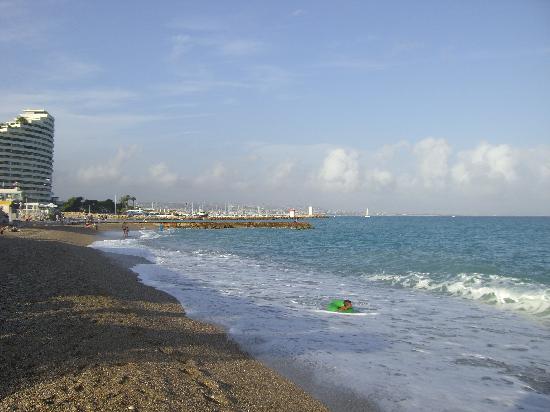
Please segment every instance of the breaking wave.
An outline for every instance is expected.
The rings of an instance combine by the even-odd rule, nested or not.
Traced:
[[[404,275],[380,274],[368,276],[368,280],[379,281],[400,287],[431,291],[479,301],[488,304],[499,306],[505,309],[526,313],[540,317],[550,319],[550,289],[545,285],[526,282],[516,278],[476,273],[463,273],[444,279],[434,279],[427,273],[412,272]]]

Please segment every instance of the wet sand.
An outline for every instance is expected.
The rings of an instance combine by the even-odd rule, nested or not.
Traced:
[[[140,283],[129,267],[140,262],[140,258],[124,256],[113,257],[85,246],[97,239],[98,231],[71,226],[45,229],[27,228],[18,233],[8,233],[0,237],[0,411],[56,410],[81,411],[113,410],[156,411],[327,411],[326,407],[294,384],[247,355],[218,327],[194,321],[185,316],[182,306],[171,296]]]

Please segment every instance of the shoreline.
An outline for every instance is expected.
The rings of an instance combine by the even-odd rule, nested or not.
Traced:
[[[337,382],[325,383],[319,380],[314,369],[303,365],[298,366],[290,359],[267,356],[259,356],[249,355],[277,373],[297,385],[304,390],[311,396],[320,401],[330,410],[345,410],[351,412],[380,412],[380,406],[356,393],[351,389]],[[177,299],[185,311],[186,303],[179,295],[169,288],[165,289],[162,285],[148,283],[148,279],[132,268],[138,264],[157,265],[146,257],[116,251],[110,252],[104,249],[98,248],[104,253],[124,264],[135,273],[141,282],[167,294]],[[231,339],[234,339],[228,331],[229,325],[217,322],[200,315],[190,317],[200,322],[204,322],[219,328]],[[135,225],[134,230],[157,229],[157,225],[146,227]],[[114,233],[112,226],[108,229],[103,228],[107,232]],[[241,349],[248,353],[246,348],[237,343]],[[111,235],[108,239],[114,239]]]
[[[7,256],[0,268],[0,282],[3,297],[1,302],[0,366],[3,371],[0,388],[0,410],[72,410],[76,407],[85,410],[223,410],[275,411],[280,410],[327,411],[327,407],[296,385],[242,351],[220,327],[195,321],[185,316],[184,308],[173,296],[143,284],[129,267],[147,260],[124,255],[114,258],[108,254],[86,246],[99,239],[101,232],[81,227],[29,228],[0,237],[0,247]]]

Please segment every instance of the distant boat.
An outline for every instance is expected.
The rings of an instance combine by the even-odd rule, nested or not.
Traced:
[[[365,217],[367,218],[371,217],[369,214],[369,209],[367,208],[365,213]]]
[[[209,212],[204,212],[202,209],[198,209],[200,210],[196,213],[195,212],[195,217],[200,218],[207,218],[209,214],[207,213]]]
[[[140,209],[136,209],[134,210],[127,210],[126,213],[128,217],[133,216],[142,216],[146,214],[144,210]]]

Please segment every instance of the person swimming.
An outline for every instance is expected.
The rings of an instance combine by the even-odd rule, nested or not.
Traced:
[[[337,312],[352,312],[353,310],[353,305],[351,301],[347,299],[345,300],[335,300],[331,301],[327,308],[328,311]]]
[[[352,303],[350,300],[344,300],[343,302],[343,306],[340,306],[338,309],[338,311],[345,311],[353,308]]]

